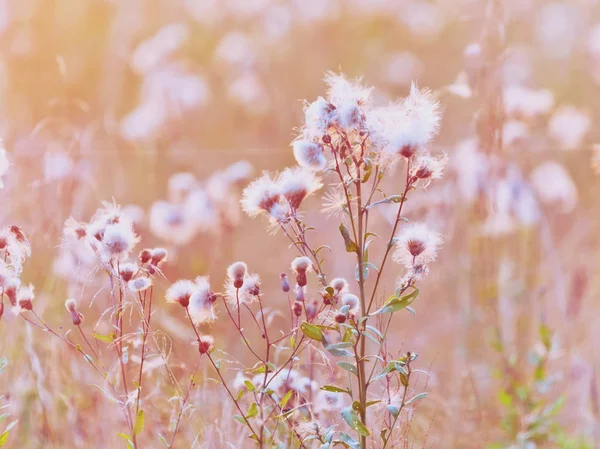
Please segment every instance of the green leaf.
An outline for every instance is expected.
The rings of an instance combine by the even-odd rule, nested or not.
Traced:
[[[423,392],[416,395],[407,401],[406,400],[405,405],[408,405],[426,397],[427,396],[427,392]]]
[[[367,209],[370,209],[378,205],[383,204],[400,203],[402,200],[403,195],[391,195],[381,200],[375,202],[368,206]]]
[[[258,406],[256,402],[253,402],[249,408],[246,417],[246,419],[249,419],[254,417],[258,415]]]
[[[349,231],[347,227],[342,223],[339,227],[340,233],[341,233],[345,243],[345,247],[347,252],[358,252],[358,245],[351,239]]]
[[[104,335],[96,333],[93,333],[93,337],[98,340],[104,342],[108,343],[112,343],[114,340],[116,336],[114,333],[108,334],[109,335]]]
[[[356,367],[353,363],[342,361],[338,361],[337,364],[339,367],[354,374],[358,376],[357,368]]]
[[[386,408],[391,415],[395,418],[397,418],[399,414],[400,410],[400,409],[398,406],[389,404],[391,405],[386,406]]]
[[[287,404],[289,400],[292,396],[293,392],[293,390],[289,390],[280,401],[280,407],[283,409]]]
[[[251,392],[255,391],[255,386],[249,380],[245,380],[244,383],[247,389]]]
[[[333,355],[339,357],[348,357],[353,356],[353,353],[347,350],[348,347],[352,347],[352,344],[348,342],[344,342],[340,343],[334,344],[324,346],[326,347],[324,348]]]
[[[384,305],[378,310],[371,315],[387,314],[390,313],[394,313],[407,307],[411,305],[417,298],[419,293],[419,289],[415,288],[413,292],[400,298],[395,295],[389,298]]]
[[[144,426],[144,420],[145,422],[144,416],[144,412],[143,410],[139,410],[137,414],[133,430],[133,435],[135,436],[139,435],[142,431]]]
[[[320,341],[324,341],[324,336],[321,330],[316,326],[306,322],[303,322],[300,326],[300,330],[309,338],[313,340]]]
[[[234,415],[233,418],[237,421],[242,424],[247,425],[246,421],[244,419],[241,415]]]
[[[8,440],[10,430],[17,424],[18,420],[14,420],[16,421],[13,421],[9,424],[8,425],[2,434],[0,434],[0,447],[4,446]]]
[[[345,433],[340,433],[339,437],[339,441],[345,445],[347,447],[351,449],[360,449],[360,444],[349,435]]]
[[[159,432],[158,436],[160,440],[165,447],[169,447],[169,444],[165,437],[161,434]]]
[[[333,385],[325,385],[320,388],[320,390],[322,390],[335,393],[345,393],[350,394],[350,392],[346,389],[341,388]]]
[[[357,412],[351,407],[347,407],[341,410],[341,415],[348,425],[360,435],[363,436],[369,436],[370,432],[362,422]]]
[[[4,414],[0,415],[0,422],[4,420],[10,416],[9,412]]]

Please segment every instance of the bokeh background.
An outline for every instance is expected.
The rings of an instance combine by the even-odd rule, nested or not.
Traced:
[[[68,216],[87,221],[102,201],[113,199],[132,213],[145,246],[163,245],[171,253],[164,273],[170,281],[206,273],[219,286],[228,263],[241,258],[262,276],[266,298],[287,307],[278,293],[278,278],[295,255],[281,235],[268,235],[265,223],[241,215],[237,201],[240,189],[254,174],[295,164],[289,145],[303,120],[302,101],[324,95],[323,74],[333,69],[375,86],[380,103],[408,94],[411,81],[432,89],[443,107],[442,129],[433,149],[451,157],[445,179],[408,204],[408,217],[426,220],[444,235],[445,245],[416,305],[417,315],[404,315],[393,331],[398,349],[420,352],[421,366],[430,371],[429,398],[420,405],[412,421],[415,446],[448,448],[535,447],[591,448],[600,443],[598,388],[599,203],[597,198],[600,155],[596,123],[600,77],[600,3],[595,0],[546,1],[508,0],[499,3],[501,13],[494,18],[503,37],[494,74],[504,101],[503,143],[492,155],[477,144],[479,111],[472,68],[481,50],[482,31],[489,27],[488,0],[0,0],[0,131],[12,165],[0,194],[2,224],[19,224],[28,234],[33,252],[23,276],[37,286],[36,308],[53,324],[65,322],[64,299],[73,295],[93,310],[104,299],[84,255],[63,243],[62,228]],[[119,447],[109,406],[93,387],[93,374],[73,362],[63,347],[7,312],[0,322],[0,354],[8,363],[0,377],[2,404],[20,420],[8,447]],[[194,403],[214,404],[212,411],[199,410],[181,447],[227,447],[230,410],[208,393],[198,392]],[[189,340],[179,315],[161,304],[156,324],[171,336],[174,363],[184,372]],[[562,397],[565,405],[544,425],[553,440],[515,446],[525,422]],[[327,219],[318,198],[310,198],[306,220],[317,228],[315,243],[342,248],[335,219]],[[541,324],[552,330],[552,345],[542,386],[536,377],[535,363],[543,352],[538,331]],[[219,320],[209,330],[229,353],[242,358],[243,350]],[[326,272],[353,278],[354,263],[343,256],[327,258]],[[535,400],[512,404],[505,393],[508,384],[527,390]],[[182,211],[189,201],[199,201],[210,214],[192,220]],[[383,234],[390,226],[385,208],[374,225]],[[192,185],[205,193],[187,200]],[[399,273],[389,273],[388,292]],[[171,407],[164,403],[166,421]]]

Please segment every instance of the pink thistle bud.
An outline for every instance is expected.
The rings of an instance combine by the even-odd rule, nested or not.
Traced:
[[[199,353],[202,354],[206,354],[210,352],[214,347],[213,342],[214,344],[214,340],[212,336],[206,335],[202,335],[204,336],[201,336],[198,342]]]
[[[335,317],[335,321],[340,324],[342,324],[346,322],[347,318],[344,314],[340,313],[337,313]]]
[[[305,256],[295,258],[292,262],[291,267],[296,273],[296,282],[300,287],[304,287],[307,283],[307,279],[306,274],[312,267],[312,263],[310,259]]]
[[[16,277],[12,277],[7,280],[4,287],[4,291],[8,298],[9,298],[10,302],[13,307],[17,305],[17,292],[19,288],[21,283],[20,279]]]
[[[20,287],[17,292],[17,304],[20,309],[29,311],[33,310],[32,301],[35,297],[34,292],[34,288],[31,284],[28,286]]]
[[[296,301],[303,302],[305,301],[304,290],[300,285],[297,285],[296,288]]]
[[[140,263],[143,265],[149,262],[152,258],[152,253],[150,249],[145,249],[141,251],[139,255]]]
[[[129,282],[138,271],[138,268],[136,264],[132,263],[124,263],[119,266],[119,274],[121,278],[125,283]]]
[[[162,248],[155,248],[151,250],[150,249],[151,261],[152,265],[157,266],[162,262],[166,261],[166,260],[168,253],[166,249]]]
[[[195,291],[196,287],[195,283],[189,280],[179,280],[172,285],[166,292],[166,299],[168,303],[177,303],[184,307],[188,307],[189,305],[190,298]]]
[[[303,305],[302,302],[296,301],[293,306],[293,312],[296,317],[300,317],[302,313],[303,309]]]
[[[282,291],[286,293],[289,292],[291,288],[289,282],[285,273],[281,273],[280,277],[281,279],[281,283]]]
[[[83,315],[78,312],[75,299],[70,298],[65,301],[65,308],[70,312],[73,325],[78,326],[80,325],[83,319]]]
[[[227,270],[227,275],[232,282],[233,280],[233,286],[237,289],[241,288],[244,283],[244,278],[247,272],[247,265],[243,262],[239,261],[230,265]]]

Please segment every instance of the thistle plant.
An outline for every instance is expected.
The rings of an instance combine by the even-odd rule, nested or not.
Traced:
[[[404,208],[411,191],[423,188],[442,176],[446,155],[431,156],[427,148],[439,129],[438,105],[429,91],[412,86],[409,96],[384,107],[373,106],[371,88],[331,72],[325,79],[329,87],[327,96],[305,105],[305,123],[291,146],[298,165],[273,174],[267,172],[249,184],[243,192],[242,207],[250,217],[266,216],[271,231],[284,233],[295,253],[290,266],[293,277],[281,273],[281,289],[289,306],[289,325],[275,333],[276,323],[282,322],[261,291],[258,275],[250,273],[245,262],[231,264],[223,293],[211,293],[204,278],[178,281],[169,289],[168,300],[183,306],[201,354],[206,356],[239,413],[236,418],[260,448],[307,447],[329,448],[340,444],[349,448],[396,447],[404,437],[405,411],[426,394],[415,392],[416,352],[396,353],[388,343],[394,315],[404,309],[416,313],[412,307],[442,241],[440,235],[422,223],[411,223]],[[326,210],[340,219],[339,228],[344,249],[355,264],[355,279],[350,281],[326,274],[328,252],[335,254],[331,246],[314,244],[318,235],[300,210],[306,198],[323,187],[327,180],[331,187]],[[225,359],[217,359],[212,339],[199,333],[197,325],[215,319],[214,306],[222,305],[230,322],[256,363],[239,371],[233,381],[226,378]],[[371,231],[374,212],[384,205],[395,207],[395,219],[387,237],[382,238]],[[392,296],[383,296],[386,269],[391,261],[401,265],[405,271],[397,280]],[[371,256],[379,244],[382,254],[378,260]],[[260,338],[252,338],[255,327]]]

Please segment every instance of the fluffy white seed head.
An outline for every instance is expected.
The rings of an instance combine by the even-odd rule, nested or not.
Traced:
[[[324,170],[327,166],[327,159],[325,155],[323,146],[319,143],[316,143],[308,140],[298,139],[292,143],[294,157],[300,166],[308,170],[317,172]]]
[[[70,312],[76,312],[77,310],[77,304],[75,299],[71,298],[70,298],[65,301],[65,308]]]
[[[138,240],[131,222],[121,219],[119,222],[106,225],[102,239],[103,247],[111,257],[122,257],[128,255],[136,244]]]
[[[134,276],[137,272],[138,268],[137,264],[133,263],[124,263],[119,265],[119,274],[121,278],[124,282],[129,282]]]
[[[291,265],[292,270],[297,273],[302,272],[310,271],[311,267],[312,269],[312,264],[311,259],[305,256],[295,258],[292,262]]]
[[[194,282],[189,280],[178,280],[167,289],[166,296],[166,301],[169,303],[177,303],[186,308],[189,304],[190,298],[194,292],[196,286]]]
[[[343,306],[347,306],[352,310],[356,310],[359,306],[360,302],[359,298],[355,295],[351,293],[346,293],[344,294],[343,294],[341,299],[341,303]]]
[[[279,186],[271,177],[268,173],[264,173],[264,175],[250,183],[244,190],[241,202],[243,210],[251,217],[254,217],[262,213],[269,212],[272,207],[280,200],[280,190]]]
[[[35,297],[34,290],[34,286],[30,284],[29,285],[20,287],[17,292],[17,304],[20,309],[25,310],[32,310],[32,302]]]
[[[205,277],[199,277],[194,281],[195,287],[193,292],[189,300],[189,305],[188,310],[194,324],[197,325],[208,322],[214,321],[216,317],[213,306],[216,299],[216,297],[210,288],[208,277],[204,276]]]
[[[407,226],[396,238],[396,248],[393,254],[393,260],[405,266],[409,269],[416,265],[424,265],[435,260],[438,249],[442,242],[441,236],[436,232],[429,229],[426,225],[419,223],[415,223]]]
[[[136,293],[146,290],[152,286],[152,282],[150,278],[146,277],[139,277],[135,279],[134,279],[128,283],[128,287],[131,292]]]
[[[411,170],[411,174],[417,178],[423,180],[428,183],[432,180],[442,178],[444,168],[447,164],[448,159],[446,155],[434,157],[424,153],[417,158],[413,167]]]
[[[323,185],[320,179],[311,172],[301,167],[286,168],[278,177],[278,182],[282,196],[288,201],[293,209],[298,209],[305,198],[321,188]]]
[[[309,141],[315,141],[320,142],[322,138],[327,132],[332,120],[332,114],[335,109],[328,101],[321,97],[311,103],[305,103],[304,111],[305,115],[305,125],[303,129],[303,138]]]
[[[241,260],[230,265],[227,270],[227,275],[230,281],[233,282],[235,288],[240,288],[243,284],[244,278],[247,272],[247,267],[246,263],[242,262]]]
[[[253,303],[260,299],[260,277],[256,274],[247,274],[244,278],[242,288],[236,288],[233,282],[227,282],[225,286],[225,295],[229,305],[234,309],[241,305]]]
[[[334,289],[336,293],[339,293],[347,291],[348,287],[348,285],[347,281],[343,278],[334,278],[330,283],[329,285]]]

